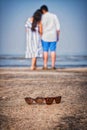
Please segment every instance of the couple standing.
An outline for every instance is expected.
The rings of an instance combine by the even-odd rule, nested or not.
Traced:
[[[53,13],[48,12],[48,7],[46,5],[42,5],[40,9],[36,10],[32,17],[28,19],[25,25],[26,29],[26,40],[27,44],[26,49],[26,53],[25,57],[28,58],[32,58],[32,61],[31,70],[35,70],[36,68],[36,62],[38,57],[43,57],[43,63],[44,61],[43,69],[47,69],[48,56],[48,52],[50,49],[52,64],[52,69],[55,69],[56,53],[56,46],[59,39],[60,30],[60,26],[59,21],[56,15],[52,14]]]

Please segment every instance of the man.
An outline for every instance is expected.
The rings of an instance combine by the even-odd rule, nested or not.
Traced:
[[[52,69],[57,69],[55,68],[56,54],[56,45],[59,39],[60,29],[60,24],[58,19],[56,15],[49,12],[48,11],[48,7],[46,5],[42,5],[44,6],[40,6],[42,7],[40,8],[42,13],[43,13],[42,20],[42,26],[43,30],[42,37],[42,45],[44,53],[44,57],[43,55],[44,61],[44,65],[43,69],[47,69],[48,56],[48,52],[50,49],[51,55],[52,65]]]

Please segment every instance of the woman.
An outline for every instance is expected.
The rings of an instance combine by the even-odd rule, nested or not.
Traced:
[[[29,18],[28,19],[25,25],[26,29],[26,41],[27,45],[26,48],[26,52],[25,57],[28,58],[32,58],[31,70],[35,70],[36,69],[36,65],[37,57],[42,57],[42,51],[41,40],[40,36],[42,33],[42,29],[41,18],[42,14],[40,10],[38,9],[33,15],[33,17]]]

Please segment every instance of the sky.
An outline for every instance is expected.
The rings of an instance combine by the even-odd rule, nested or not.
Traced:
[[[26,45],[26,35],[25,28],[24,26],[27,19],[27,18],[32,16],[36,9],[40,8],[40,6],[44,4],[48,6],[50,12],[51,12],[57,15],[59,19],[61,27],[60,31],[60,39],[57,45],[57,55],[87,55],[87,12],[87,1],[85,0],[0,0],[0,55],[25,55]]]

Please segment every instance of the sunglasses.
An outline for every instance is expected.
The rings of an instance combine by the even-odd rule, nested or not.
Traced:
[[[56,96],[58,97],[48,97],[44,98],[42,97],[38,97],[34,99],[30,97],[25,97],[25,99],[26,103],[30,105],[34,103],[40,104],[47,103],[45,104],[50,105],[55,101],[56,104],[59,104],[61,101],[61,96]]]

